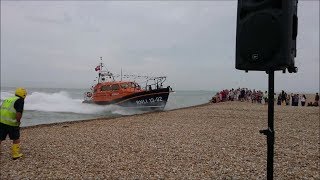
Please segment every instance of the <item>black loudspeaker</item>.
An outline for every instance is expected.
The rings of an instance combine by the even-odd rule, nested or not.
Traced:
[[[296,56],[296,41],[298,24],[297,9],[298,0],[238,0],[237,23],[236,46],[236,69],[249,71],[252,70],[258,71],[283,70],[283,72],[287,68],[290,73],[297,71],[294,60]]]

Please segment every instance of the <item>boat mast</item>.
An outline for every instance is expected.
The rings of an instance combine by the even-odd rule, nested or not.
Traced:
[[[100,67],[99,72],[100,74],[103,66],[102,61],[102,57],[100,57],[101,62],[100,63]]]
[[[103,66],[102,63],[102,57],[100,57],[101,62],[100,63],[99,68],[99,72],[98,76],[99,74],[98,83],[100,83],[101,71]]]

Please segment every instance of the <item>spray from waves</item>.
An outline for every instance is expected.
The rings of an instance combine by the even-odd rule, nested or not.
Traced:
[[[48,112],[67,112],[85,114],[93,114],[102,113],[102,112],[107,110],[106,107],[101,107],[89,104],[83,104],[81,99],[72,99],[67,92],[63,91],[59,91],[61,92],[54,93],[34,92],[27,97],[25,101],[25,110],[45,111]]]
[[[126,109],[120,106],[112,105],[101,106],[93,104],[86,104],[82,103],[82,99],[73,99],[67,91],[61,91],[56,93],[34,92],[27,96],[25,100],[25,110],[37,111],[52,112],[78,113],[79,114],[105,114],[112,113],[110,114],[130,115],[134,114],[143,113],[141,111]],[[1,100],[2,100],[8,97],[13,96],[13,92],[1,92]]]
[[[5,91],[1,91],[0,97],[1,101],[1,105],[3,101],[3,100],[14,95],[14,91],[10,92]]]

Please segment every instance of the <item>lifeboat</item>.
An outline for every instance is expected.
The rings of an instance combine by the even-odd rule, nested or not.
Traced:
[[[166,76],[157,77],[153,77],[132,75],[121,75],[116,75],[105,69],[102,61],[95,69],[98,73],[98,78],[95,82],[90,91],[84,93],[84,99],[83,103],[91,103],[101,105],[109,105],[113,104],[129,108],[136,108],[144,110],[163,110],[168,100],[170,92],[173,92],[171,86],[163,87],[164,80],[166,80]],[[134,80],[122,80],[124,79],[136,79]],[[140,83],[136,80],[140,78]],[[115,80],[118,78],[119,80]],[[143,82],[141,82],[142,78]]]

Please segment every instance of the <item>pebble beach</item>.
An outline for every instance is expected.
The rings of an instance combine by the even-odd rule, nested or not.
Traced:
[[[267,105],[244,102],[224,102],[215,104],[208,104],[175,110],[120,117],[111,119],[95,119],[75,122],[59,123],[21,128],[21,151],[25,157],[12,161],[10,152],[11,142],[8,138],[1,144],[0,167],[0,179],[266,179],[267,149],[266,135],[259,134],[259,130],[267,129]],[[307,107],[279,106],[275,105],[275,138],[274,179],[320,179],[319,128],[319,107]]]

